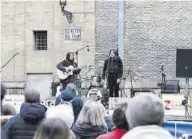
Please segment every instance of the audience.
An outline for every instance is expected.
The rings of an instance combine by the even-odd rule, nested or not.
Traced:
[[[130,100],[128,107],[126,111],[126,117],[129,124],[129,127],[131,130],[125,134],[122,138],[123,139],[173,139],[173,138],[170,133],[161,127],[162,124],[164,120],[164,107],[161,99],[158,97],[152,94],[141,94],[137,96],[136,96]]]
[[[72,139],[72,136],[70,131],[66,123],[62,120],[58,118],[51,118],[49,119],[50,118],[46,119],[42,122],[37,130],[35,135],[33,139]]]
[[[75,120],[73,109],[72,104],[70,101],[63,101],[62,104],[58,105],[54,107],[49,108],[46,113],[46,117],[49,118],[59,118],[63,120],[67,124],[68,128],[71,128]],[[69,92],[69,90],[64,90],[63,93],[68,94]]]
[[[114,110],[112,117],[113,122],[115,126],[112,132],[110,132],[106,134],[101,135],[96,139],[121,139],[121,138],[128,130],[128,124],[126,119],[125,112],[123,109],[119,108],[118,108]]]
[[[2,105],[2,101],[4,97],[5,93],[5,88],[1,83],[1,116],[1,124],[2,128],[1,137],[3,139],[155,139],[173,139],[170,133],[161,127],[163,123],[164,119],[164,108],[162,100],[158,97],[152,94],[141,94],[131,99],[128,107],[128,103],[123,103],[119,105],[114,111],[112,115],[105,115],[106,112],[104,107],[100,101],[100,97],[97,93],[97,90],[92,89],[88,94],[88,100],[85,101],[85,105],[81,97],[76,97],[76,86],[71,83],[67,85],[66,90],[62,90],[60,95],[56,99],[56,106],[48,109],[44,106],[40,104],[40,95],[35,89],[26,90],[24,94],[25,100],[20,109],[20,113],[15,116],[16,112],[13,106],[9,105]]]
[[[75,124],[73,125],[72,129],[75,134],[75,135],[77,138],[78,139],[94,139],[100,135],[106,133],[107,131],[107,126],[104,117],[104,112],[103,108],[99,102],[87,100],[84,105]]]
[[[3,139],[32,139],[40,123],[44,118],[45,117],[46,107],[40,104],[40,95],[36,90],[32,89],[28,90],[26,90],[24,94],[25,100],[20,109],[20,113],[14,116],[5,123],[7,124],[4,125],[2,130],[3,134]]]

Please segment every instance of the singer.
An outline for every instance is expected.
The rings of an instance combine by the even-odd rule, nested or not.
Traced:
[[[121,59],[118,55],[118,52],[115,50],[110,50],[109,55],[109,57],[105,60],[104,64],[103,73],[103,79],[107,79],[108,89],[109,87],[109,94],[110,92],[109,96],[112,97],[119,97],[119,92],[118,94],[119,88],[120,79],[122,78],[123,72],[123,63]]]

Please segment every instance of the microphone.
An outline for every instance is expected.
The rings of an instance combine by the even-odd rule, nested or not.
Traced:
[[[87,50],[89,53],[89,45],[87,45]]]
[[[129,68],[128,72],[128,76],[130,74],[131,70]]]
[[[161,66],[161,70],[164,70],[163,65]]]

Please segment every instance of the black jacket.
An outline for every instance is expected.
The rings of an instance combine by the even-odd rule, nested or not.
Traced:
[[[94,139],[98,137],[99,135],[107,133],[107,128],[103,127],[92,126],[87,124],[81,125],[80,125],[76,123],[75,123],[72,128],[72,130],[74,133],[76,137],[76,139]]]
[[[3,127],[2,130],[3,134],[2,135],[2,139],[33,139],[33,137],[41,121],[44,119],[47,108],[44,106],[40,104],[23,103],[20,110],[20,114],[17,115],[13,117],[9,120],[6,123]]]
[[[118,78],[121,78],[123,74],[123,64],[121,58],[118,56],[116,56],[112,58],[113,57],[111,57],[105,60],[104,64],[103,73],[103,78],[105,78],[106,74],[107,72],[107,74],[109,73],[113,73],[118,74]]]

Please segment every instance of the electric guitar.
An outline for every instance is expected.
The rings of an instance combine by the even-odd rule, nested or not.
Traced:
[[[80,69],[82,69],[86,67],[87,67],[87,65],[85,66],[74,68],[75,67],[71,65],[67,67],[65,67],[66,71],[64,72],[58,69],[57,70],[57,76],[61,79],[63,80],[67,78],[68,76],[73,75],[73,71]]]

